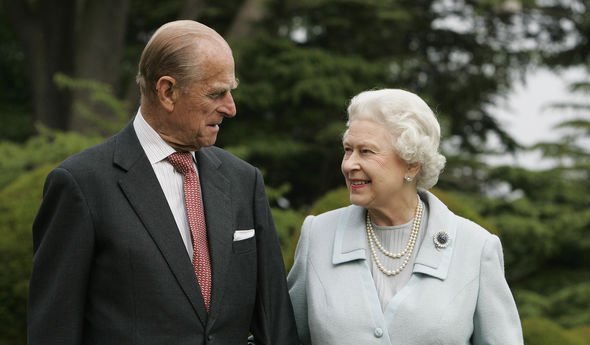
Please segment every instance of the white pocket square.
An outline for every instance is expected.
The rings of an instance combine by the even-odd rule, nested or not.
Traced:
[[[255,231],[254,229],[250,229],[248,230],[236,230],[234,233],[233,237],[233,241],[241,241],[250,238],[254,237],[255,233]]]

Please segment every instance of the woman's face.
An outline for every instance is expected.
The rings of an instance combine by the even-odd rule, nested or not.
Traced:
[[[383,125],[369,120],[355,120],[350,123],[348,132],[343,139],[344,156],[342,162],[341,167],[350,195],[350,203],[372,210],[386,210],[393,207],[392,203],[404,191],[408,189],[410,184],[404,183],[404,177],[409,171],[409,166],[397,155],[392,146],[393,138]]]

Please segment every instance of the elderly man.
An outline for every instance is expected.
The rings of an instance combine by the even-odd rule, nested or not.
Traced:
[[[237,114],[231,91],[237,86],[231,49],[221,36],[209,27],[193,21],[176,21],[164,25],[157,30],[142,52],[137,80],[141,91],[141,106],[133,121],[118,134],[97,146],[71,157],[50,173],[45,184],[43,201],[33,226],[34,256],[30,288],[28,331],[29,344],[141,344],[245,344],[250,333],[258,344],[297,344],[297,338],[279,245],[260,172],[249,164],[214,146],[222,121]]]

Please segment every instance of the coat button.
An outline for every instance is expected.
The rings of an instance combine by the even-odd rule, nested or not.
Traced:
[[[382,328],[375,328],[374,332],[374,336],[378,338],[382,337],[383,336],[383,332]]]

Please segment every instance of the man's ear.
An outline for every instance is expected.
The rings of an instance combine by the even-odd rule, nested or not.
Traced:
[[[156,91],[158,96],[158,100],[161,106],[170,112],[174,110],[174,106],[178,96],[178,89],[176,80],[172,77],[168,76],[161,76],[156,83]]]

